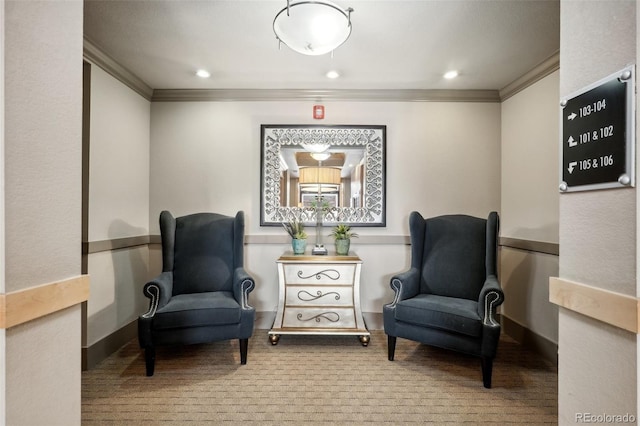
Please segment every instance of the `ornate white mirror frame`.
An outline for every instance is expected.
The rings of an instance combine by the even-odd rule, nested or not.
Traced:
[[[344,223],[354,226],[386,226],[386,126],[360,125],[261,125],[261,186],[260,225],[276,225],[296,219],[309,224],[317,224],[319,210],[322,214],[321,223],[328,226]],[[315,176],[316,181],[305,182],[306,176]]]

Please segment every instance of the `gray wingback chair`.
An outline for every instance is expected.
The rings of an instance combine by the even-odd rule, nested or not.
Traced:
[[[388,359],[393,361],[397,336],[403,338],[480,357],[484,387],[490,388],[493,360],[496,354],[501,328],[496,318],[496,308],[505,300],[496,272],[497,243],[499,224],[498,214],[492,211],[486,219],[462,215],[448,215],[425,219],[417,212],[411,212],[410,217],[411,251],[411,266],[409,270],[392,277],[390,284],[395,294],[394,300],[383,308],[384,328],[388,338]]]
[[[140,316],[138,322],[139,344],[145,351],[146,371],[147,377],[154,374],[156,346],[192,344],[234,339],[239,339],[241,364],[246,364],[249,337],[253,334],[255,309],[248,305],[248,296],[255,286],[255,282],[243,268],[244,212],[238,212],[235,218],[213,213],[200,213],[174,218],[167,210],[160,213],[160,225],[162,245],[163,272],[144,286],[143,292],[150,300],[149,311]]]

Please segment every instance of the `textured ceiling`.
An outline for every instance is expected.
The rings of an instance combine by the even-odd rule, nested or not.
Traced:
[[[468,89],[500,90],[557,52],[559,48],[559,0],[457,0],[423,1],[335,0],[343,8],[352,7],[353,32],[348,41],[331,55],[312,57],[295,53],[283,45],[280,50],[271,26],[275,15],[287,3],[283,0],[235,0],[231,1],[153,0],[143,1],[85,0],[85,37],[117,62],[155,89]],[[454,80],[444,80],[441,74],[450,69],[458,69],[462,75]],[[200,68],[208,69],[212,75],[209,79],[196,78],[193,73]],[[339,70],[343,77],[330,81],[324,75],[331,69]]]

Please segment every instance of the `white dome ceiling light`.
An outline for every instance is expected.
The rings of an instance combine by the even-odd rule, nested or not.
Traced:
[[[288,1],[287,6],[278,12],[273,21],[273,29],[279,42],[284,44],[296,52],[307,55],[321,55],[331,52],[344,43],[350,36],[352,29],[350,17],[353,10],[352,8],[343,9],[332,2],[322,0],[312,1]]]

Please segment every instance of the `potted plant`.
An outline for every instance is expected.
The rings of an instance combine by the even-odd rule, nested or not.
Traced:
[[[339,224],[333,228],[331,234],[334,238],[335,242],[336,254],[339,255],[347,255],[349,251],[350,245],[350,239],[358,237],[358,234],[352,231],[350,226],[345,224]]]
[[[304,254],[306,247],[306,241],[307,235],[304,229],[304,224],[298,220],[294,220],[282,224],[284,228],[291,237],[292,239],[292,248],[294,254]]]

